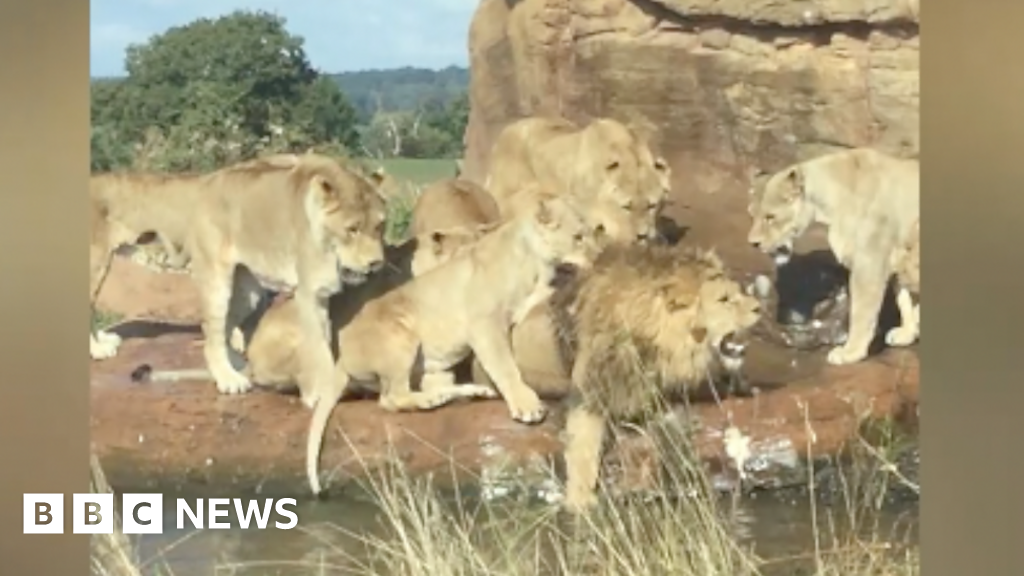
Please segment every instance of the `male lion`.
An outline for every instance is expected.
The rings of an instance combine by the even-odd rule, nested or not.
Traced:
[[[320,394],[312,419],[307,448],[307,469],[313,493],[321,492],[316,468],[324,430],[332,409],[351,381],[362,383],[379,382],[381,407],[392,411],[433,409],[461,397],[494,397],[494,388],[477,384],[455,385],[452,369],[472,353],[492,378],[513,419],[525,423],[539,423],[546,415],[546,406],[523,381],[510,349],[509,332],[530,308],[561,262],[585,268],[599,251],[602,238],[563,198],[545,193],[532,212],[520,215],[486,234],[442,264],[368,304],[338,333],[339,362],[332,390]],[[410,390],[413,379],[420,380],[420,391]]]
[[[91,234],[90,249],[90,305],[95,316],[95,303],[110,268],[112,258],[118,249],[153,239],[163,248],[163,264],[173,270],[187,266],[189,257],[184,248],[187,233],[200,197],[205,191],[210,175],[114,172],[92,175],[90,179]],[[90,355],[94,360],[115,357],[121,341],[117,335],[102,330],[90,334]],[[242,166],[255,163],[279,166],[293,166],[298,159],[295,155],[281,154],[243,163]]]
[[[736,375],[742,367],[746,333],[761,319],[758,299],[746,294],[739,283],[729,278],[715,253],[684,247],[620,245],[607,248],[590,267],[557,291],[551,303],[565,361],[570,368],[572,388],[568,400],[565,456],[567,483],[564,505],[569,511],[580,512],[594,504],[604,436],[609,422],[642,417],[662,407],[664,396],[695,389],[711,375]]]
[[[301,327],[306,335],[319,334],[321,344],[302,346],[298,353],[309,356],[304,363],[310,370],[302,375],[313,380],[329,376],[333,364],[329,344],[331,334],[327,308],[328,297],[341,290],[343,283],[359,284],[383,265],[384,202],[377,187],[382,178],[378,172],[368,179],[326,157],[315,154],[304,154],[290,167],[263,161],[225,168],[205,177],[204,192],[199,197],[185,246],[191,257],[192,276],[199,287],[203,310],[204,357],[220,393],[246,393],[253,383],[233,365],[226,338],[255,311],[269,291],[292,293]]]
[[[874,336],[885,291],[905,247],[919,243],[920,177],[918,160],[897,158],[869,148],[858,148],[828,154],[791,165],[766,179],[763,190],[753,192],[748,210],[753,220],[748,239],[751,245],[772,256],[779,267],[789,261],[794,241],[816,222],[828,226],[828,242],[838,262],[850,270],[849,290],[851,307],[848,338],[845,343],[832,349],[828,355],[828,362],[835,365],[854,363],[865,358]],[[901,286],[898,301],[903,324],[889,331],[884,339],[889,346],[907,346],[915,341],[919,332],[909,286]]]
[[[528,117],[506,126],[498,136],[492,149],[485,187],[493,196],[505,218],[530,209],[535,200],[530,195],[529,183],[541,183],[545,188],[568,196],[584,210],[595,225],[603,225],[610,239],[617,241],[647,240],[657,237],[657,219],[666,201],[670,185],[670,168],[663,158],[656,157],[636,133],[620,122],[609,118],[598,118],[581,127],[562,117]]]

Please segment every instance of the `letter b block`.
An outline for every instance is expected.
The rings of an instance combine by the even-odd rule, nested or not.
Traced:
[[[24,494],[23,503],[23,514],[24,534],[62,534],[64,530],[63,512],[64,494],[55,493],[45,494]]]
[[[93,493],[79,494],[75,493],[73,497],[72,526],[74,534],[111,534],[114,530],[114,494]]]

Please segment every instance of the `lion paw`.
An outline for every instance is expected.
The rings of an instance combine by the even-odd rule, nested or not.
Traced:
[[[845,365],[858,362],[866,357],[866,354],[862,352],[850,351],[845,345],[833,348],[828,354],[827,359],[828,363],[832,365]]]
[[[514,420],[527,424],[533,424],[541,422],[547,416],[547,407],[532,390],[528,390],[529,394],[524,393],[513,401],[508,401],[508,405],[511,416]]]
[[[119,337],[115,335],[107,333],[100,333],[95,336],[90,338],[90,357],[95,360],[108,359],[116,356],[121,342]]]
[[[908,346],[914,343],[917,338],[916,330],[911,327],[900,326],[889,330],[886,334],[885,339],[886,344],[890,346],[897,347]]]
[[[238,371],[232,370],[219,374],[216,378],[217,391],[223,394],[242,394],[248,392],[253,386],[249,379]]]
[[[483,398],[492,399],[500,397],[500,394],[491,386],[476,384],[464,384],[460,386],[460,391],[462,396],[472,398]]]

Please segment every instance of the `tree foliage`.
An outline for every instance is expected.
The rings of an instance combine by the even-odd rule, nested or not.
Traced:
[[[124,78],[92,81],[92,169],[102,171],[128,167],[176,171],[209,170],[265,152],[316,150],[335,154],[435,158],[460,156],[468,111],[466,92],[468,70],[454,67],[438,71],[409,68],[386,71],[379,70],[327,75],[314,70],[304,51],[302,38],[288,32],[284,18],[261,11],[238,11],[216,18],[204,18],[168,29],[144,43],[126,49]]]
[[[112,149],[109,140],[121,142],[135,158],[141,154],[154,168],[174,170],[206,170],[265,151],[301,150],[329,144],[340,150],[357,146],[356,114],[337,84],[313,69],[303,49],[303,39],[286,31],[284,18],[262,12],[237,11],[215,19],[204,18],[169,29],[144,44],[129,46],[126,55],[127,78],[117,82],[96,82],[93,86],[94,170],[121,164],[126,153]]]

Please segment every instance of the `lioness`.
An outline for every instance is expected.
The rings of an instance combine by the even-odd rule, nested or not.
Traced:
[[[436,232],[448,232],[495,224],[501,220],[496,204],[488,192],[482,188],[467,181],[450,179],[441,181],[431,186],[420,195],[413,210],[413,228],[418,235]],[[513,354],[524,379],[531,388],[541,396],[556,397],[563,395],[568,389],[568,374],[563,372],[556,336],[548,315],[548,305],[538,293],[538,304],[528,311],[521,322],[512,327],[511,340]],[[471,358],[472,379],[478,383],[492,383],[487,373],[475,358]]]
[[[185,246],[191,257],[192,276],[199,287],[203,310],[204,357],[220,393],[245,393],[253,383],[233,365],[226,337],[255,311],[269,291],[292,293],[304,334],[320,333],[322,344],[301,346],[299,353],[307,356],[305,379],[328,378],[333,365],[329,345],[331,334],[327,308],[328,297],[340,291],[343,283],[359,284],[383,265],[384,202],[376,186],[383,180],[379,171],[368,179],[326,157],[315,154],[303,154],[292,167],[266,162],[252,162],[219,170],[204,178],[204,192],[199,197]]]
[[[915,159],[900,159],[869,148],[858,148],[828,154],[792,165],[768,177],[762,190],[753,189],[748,210],[753,221],[747,238],[752,245],[773,257],[777,265],[784,265],[790,258],[794,241],[816,222],[828,226],[828,243],[837,260],[850,270],[849,290],[851,307],[848,338],[845,343],[832,349],[826,358],[833,365],[854,363],[866,357],[873,338],[886,288],[903,252],[900,248],[919,243],[920,192],[919,162]],[[898,301],[902,322],[886,334],[885,341],[891,346],[905,346],[913,343],[918,336],[917,315],[907,286],[901,286]]]
[[[457,178],[447,178],[436,182],[425,188],[416,201],[411,218],[411,232],[415,237],[432,232],[494,222],[500,220],[500,211],[493,197],[482,187],[470,181]]]
[[[546,406],[523,381],[510,349],[509,332],[533,305],[537,292],[543,290],[559,264],[565,263],[585,268],[598,253],[603,239],[570,204],[555,194],[544,194],[534,210],[507,221],[442,264],[368,304],[338,333],[339,367],[331,390],[320,394],[312,419],[307,450],[307,469],[313,493],[320,493],[317,465],[322,438],[329,415],[351,381],[380,383],[380,405],[388,410],[428,410],[462,397],[494,397],[494,388],[477,384],[455,385],[452,368],[472,353],[492,378],[513,419],[525,423],[539,423],[546,415]],[[411,391],[411,379],[421,380],[420,391]]]
[[[90,304],[94,316],[96,301],[110,268],[112,257],[119,248],[153,239],[162,247],[164,265],[171,268],[182,268],[188,264],[189,257],[183,246],[200,196],[205,191],[210,175],[113,172],[90,176],[91,233],[90,250]],[[116,334],[103,331],[97,331],[90,334],[90,355],[94,360],[116,356],[121,340]],[[279,154],[262,158],[256,161],[262,164],[288,167],[295,164],[297,156],[289,154]]]
[[[304,405],[311,408],[317,403],[317,391],[311,387],[312,381],[301,377],[309,369],[302,364],[305,358],[300,352],[311,337],[316,346],[320,335],[303,333],[295,299],[285,298],[273,303],[258,320],[245,351],[248,360],[243,373],[255,384],[284,392],[298,389]],[[490,227],[483,226],[443,232],[435,232],[411,239],[397,246],[385,245],[386,265],[378,272],[369,276],[366,282],[345,288],[344,292],[331,296],[329,306],[333,334],[346,323],[368,302],[381,296],[446,261],[489,231]],[[154,370],[147,363],[133,370],[132,378],[136,381],[171,382],[211,378],[209,369]]]
[[[528,183],[542,183],[545,188],[565,194],[578,203],[595,225],[602,225],[610,239],[617,241],[647,240],[657,237],[657,219],[666,201],[670,185],[670,168],[664,159],[654,156],[648,146],[628,126],[609,118],[598,118],[581,127],[564,118],[548,117],[528,117],[506,126],[497,137],[489,161],[489,172],[484,187],[492,194],[504,216],[513,216],[523,210],[529,211],[536,200],[530,197]]]
[[[746,334],[760,319],[760,302],[727,276],[721,261],[712,253],[687,247],[620,245],[607,248],[588,270],[583,271],[553,295],[551,302],[564,360],[570,368],[572,389],[568,398],[565,457],[567,482],[564,506],[571,512],[581,512],[596,502],[596,487],[605,432],[610,421],[639,418],[660,407],[665,394],[697,388],[709,376],[741,371]]]

